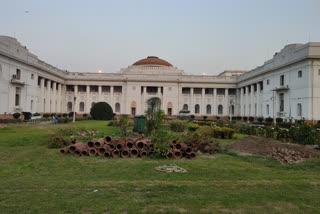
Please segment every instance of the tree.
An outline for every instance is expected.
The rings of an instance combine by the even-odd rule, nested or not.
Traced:
[[[94,120],[112,120],[114,116],[113,111],[111,107],[108,103],[104,102],[98,102],[90,109],[90,113],[91,115]]]
[[[149,133],[153,130],[157,128],[158,128],[159,124],[161,124],[161,121],[158,121],[161,117],[163,113],[162,113],[160,108],[161,106],[161,102],[160,98],[156,97],[154,97],[147,100],[147,102],[148,108],[145,113],[146,113],[146,122],[147,130]]]

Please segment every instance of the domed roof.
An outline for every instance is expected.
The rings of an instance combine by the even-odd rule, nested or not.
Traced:
[[[170,63],[155,56],[148,56],[147,58],[143,59],[140,60],[134,63],[133,65],[137,66],[140,65],[144,65],[161,66],[165,66],[172,67],[174,66],[170,64]]]

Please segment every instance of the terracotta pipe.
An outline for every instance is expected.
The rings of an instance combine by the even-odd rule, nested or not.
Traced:
[[[129,152],[131,157],[133,158],[137,158],[139,155],[139,151],[135,148],[131,149]]]
[[[76,139],[72,139],[71,142],[71,144],[75,144],[78,143],[78,140]]]
[[[94,141],[94,148],[98,149],[102,147],[104,145],[105,141],[105,139],[103,138],[99,139],[98,139]]]
[[[109,150],[104,153],[104,158],[110,158],[112,155],[111,151]]]
[[[148,152],[145,150],[141,150],[139,153],[140,157],[143,158],[147,157],[148,156]]]
[[[178,142],[174,145],[174,146],[176,150],[180,150],[182,148],[182,144]]]
[[[87,146],[83,143],[79,142],[70,146],[69,151],[73,153],[77,148],[84,146]]]
[[[82,156],[89,156],[89,152],[88,148],[84,149],[83,149],[81,153]]]
[[[180,150],[173,150],[173,154],[174,158],[176,158],[177,159],[182,158],[182,154]]]
[[[174,156],[172,151],[169,151],[169,152],[166,156],[167,159],[172,159]]]
[[[110,151],[111,150],[109,146],[109,145],[106,144],[104,145],[100,148],[98,150],[98,154],[101,156],[103,156],[106,151]]]
[[[120,151],[124,149],[125,147],[125,142],[118,142],[116,145],[116,149]]]
[[[69,152],[70,146],[66,146],[68,147],[61,148],[60,151],[61,154],[66,154],[70,152],[70,150]]]
[[[184,152],[182,154],[182,158],[188,158],[188,154]]]
[[[89,148],[94,148],[94,141],[97,139],[93,139],[91,140],[87,143],[87,144]]]
[[[137,149],[142,150],[145,148],[146,148],[147,145],[149,141],[145,140],[137,140],[135,143]]]
[[[106,136],[105,139],[106,143],[108,144],[112,142],[112,137],[110,136]]]
[[[185,153],[189,154],[193,152],[191,147],[188,147],[188,145],[183,143],[181,143],[181,151],[185,152]]]
[[[131,149],[135,147],[134,142],[132,139],[128,139],[127,141],[126,139],[126,148]]]
[[[193,152],[189,154],[188,153],[188,158],[192,160],[196,158],[196,154]]]
[[[124,158],[128,158],[130,154],[129,155],[129,150],[125,149],[124,148],[121,152],[121,157]]]
[[[178,141],[177,140],[172,140],[171,142],[174,146]]]
[[[97,154],[97,150],[94,148],[90,148],[89,151],[89,155],[92,156],[96,156]]]
[[[112,144],[108,144],[110,149],[113,150],[117,147],[116,146],[114,143],[110,143]]]
[[[113,150],[112,155],[113,158],[117,158],[120,157],[120,151],[116,150]]]

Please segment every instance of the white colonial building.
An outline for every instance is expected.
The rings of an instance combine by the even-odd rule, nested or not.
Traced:
[[[128,67],[114,73],[85,73],[64,71],[56,68],[42,61],[38,57],[31,53],[14,38],[0,35],[0,114],[10,114],[16,112],[48,112],[62,113],[74,111],[78,113],[88,113],[94,103],[102,101],[109,103],[116,114],[127,114],[134,115],[143,114],[146,109],[146,101],[152,97],[159,97],[162,102],[162,108],[168,115],[177,115],[181,109],[189,109],[193,115],[222,116],[228,116],[281,117],[286,120],[295,119],[320,120],[320,43],[294,44],[285,46],[280,52],[275,54],[273,58],[257,68],[249,71],[225,71],[217,76],[197,75],[189,75],[165,61],[156,57],[148,57],[139,61]]]

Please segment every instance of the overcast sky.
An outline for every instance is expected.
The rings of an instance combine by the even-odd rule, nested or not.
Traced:
[[[231,1],[225,0],[115,0],[111,1],[105,0],[56,0],[52,1],[30,0],[1,0],[0,13],[0,35],[14,36],[33,53],[43,60],[60,68],[75,72],[96,72],[100,69],[104,72],[116,72],[140,59],[150,56],[157,56],[168,61],[175,66],[190,74],[203,74],[214,75],[228,69],[249,70],[261,65],[287,44],[294,43],[320,42],[320,0],[235,0]]]

